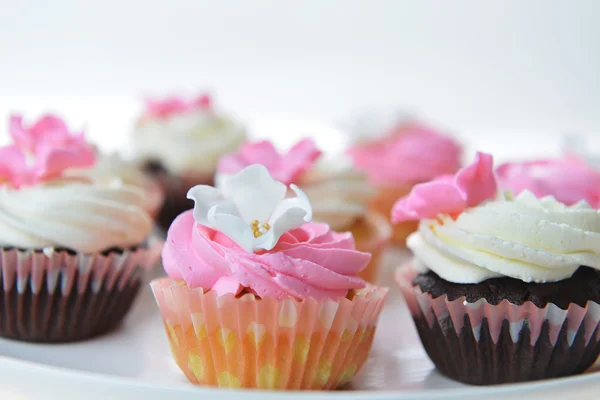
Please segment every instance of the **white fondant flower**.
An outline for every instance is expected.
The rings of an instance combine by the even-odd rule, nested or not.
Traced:
[[[196,222],[221,232],[226,235],[246,251],[253,252],[261,249],[270,250],[276,245],[280,237],[289,230],[297,228],[312,220],[312,208],[307,196],[295,185],[289,185],[297,196],[293,198],[286,198],[287,186],[273,179],[264,165],[254,164],[225,180],[220,190],[208,185],[197,185],[188,191],[187,197],[195,202],[193,215]]]

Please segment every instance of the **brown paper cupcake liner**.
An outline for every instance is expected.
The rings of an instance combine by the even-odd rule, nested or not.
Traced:
[[[156,264],[161,243],[152,241],[147,246],[124,250],[112,250],[102,253],[85,255],[61,249],[27,250],[8,248],[0,249],[0,336],[17,340],[37,342],[67,342],[81,340],[107,332],[119,324],[133,303],[147,270]]]
[[[373,339],[378,318],[388,290],[371,286],[356,292],[352,300],[344,298],[337,301],[308,299],[301,301],[291,299],[257,298],[250,293],[237,298],[230,294],[219,296],[213,291],[204,292],[200,289],[189,289],[185,284],[165,278],[153,281],[151,285],[161,312],[174,359],[187,378],[195,384],[234,388],[244,387],[248,388],[312,390],[332,389],[345,385],[360,370],[368,355]]]
[[[530,301],[517,306],[505,300],[494,306],[483,299],[469,303],[464,296],[451,300],[445,295],[435,298],[412,284],[417,273],[408,266],[398,269],[396,278],[413,317],[424,347],[437,368],[444,374],[453,379],[470,384],[483,385],[536,380],[564,376],[581,373],[594,364],[600,353],[600,305],[589,300],[584,307],[572,303],[564,310],[552,303],[540,308]]]

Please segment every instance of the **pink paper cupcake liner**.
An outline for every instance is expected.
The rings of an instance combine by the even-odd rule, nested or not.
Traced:
[[[230,294],[219,296],[213,291],[205,292],[201,289],[190,289],[186,285],[164,277],[151,283],[162,317],[174,359],[191,383],[232,388],[239,387],[273,389],[331,389],[346,385],[360,369],[367,357],[373,340],[378,318],[388,290],[371,286],[357,292],[351,300],[344,298],[339,301],[307,299],[300,301],[292,299],[257,298],[250,293],[237,298]]]
[[[571,303],[567,309],[562,309],[551,302],[541,309],[529,300],[517,306],[505,300],[494,306],[483,299],[469,303],[464,296],[450,301],[445,294],[434,299],[431,294],[422,292],[419,287],[412,284],[417,273],[408,265],[397,270],[396,278],[415,322],[425,349],[440,371],[453,379],[472,384],[492,384],[533,380],[581,373],[594,364],[600,353],[600,305],[589,300],[584,307]]]
[[[112,250],[107,252],[88,255],[50,248],[39,250],[26,250],[11,248],[0,248],[0,336],[18,340],[40,342],[65,342],[85,339],[105,332],[117,326],[126,314],[134,300],[147,271],[155,265],[160,251],[160,242],[152,240],[146,247],[140,247],[129,250]]]

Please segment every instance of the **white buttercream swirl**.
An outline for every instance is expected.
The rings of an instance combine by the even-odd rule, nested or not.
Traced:
[[[490,201],[461,213],[455,220],[448,216],[441,216],[437,219],[421,221],[418,231],[409,237],[407,245],[415,255],[417,269],[431,269],[444,279],[455,283],[477,283],[490,278],[506,276],[528,282],[554,282],[568,278],[582,265],[600,269],[600,212],[583,202],[568,207],[549,196],[538,200],[530,191],[524,191],[518,197]]]
[[[140,121],[133,137],[133,144],[137,159],[146,160],[159,160],[167,170],[173,173],[194,173],[212,175],[221,156],[234,151],[243,143],[246,137],[246,130],[238,123],[209,109],[199,109],[162,118],[145,118]]]
[[[69,169],[64,175],[71,177],[86,177],[99,184],[117,184],[120,182],[126,185],[134,186],[144,191],[144,209],[153,215],[162,204],[163,198],[163,194],[159,184],[154,181],[145,173],[142,170],[138,164],[123,159],[117,152],[107,154],[98,154],[96,163],[92,167],[83,169]]]
[[[115,247],[124,248],[142,244],[152,231],[152,221],[143,207],[143,192],[136,188],[119,183],[107,184],[90,184],[83,181],[76,182],[62,180],[47,183],[43,185],[15,190],[4,186],[0,191],[0,246],[8,246],[22,248],[38,248],[61,247],[85,253],[91,253]]]
[[[330,158],[322,157],[316,162],[313,168],[303,175],[299,184],[301,188],[309,198],[313,209],[313,220],[327,223],[335,230],[341,231],[349,228],[357,219],[365,214],[369,201],[374,194],[374,188],[369,182],[366,174],[354,167],[351,159],[343,157]]]

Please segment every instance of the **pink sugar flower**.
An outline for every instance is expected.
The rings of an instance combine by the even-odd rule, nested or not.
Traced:
[[[322,153],[317,148],[315,143],[310,139],[304,139],[299,142],[289,149],[287,153],[279,153],[272,143],[268,141],[261,141],[244,144],[238,152],[224,156],[220,161],[217,170],[219,173],[230,174],[236,173],[248,166],[254,164],[259,164],[264,165],[275,180],[282,182],[286,185],[297,183],[300,176],[311,168]]]
[[[157,118],[167,118],[173,115],[179,114],[195,110],[206,110],[212,108],[212,100],[210,96],[206,94],[201,94],[193,98],[189,99],[177,96],[160,99],[146,99],[146,116]]]
[[[595,208],[600,208],[600,172],[596,171],[585,162],[576,156],[568,155],[561,159],[547,159],[514,163],[506,163],[499,166],[496,171],[501,189],[511,189],[517,195],[524,190],[528,190],[538,197],[542,197],[550,195],[566,205],[571,205],[583,200]]]
[[[83,133],[71,134],[62,118],[52,115],[46,115],[42,117],[31,126],[25,126],[21,115],[15,115],[10,118],[9,130],[14,144],[0,148],[0,181],[9,182],[16,188],[41,182],[59,177],[66,168],[89,167],[95,163],[95,153],[93,149],[85,140]]]
[[[497,191],[497,184],[493,169],[493,157],[489,154],[478,152],[474,163],[461,169],[454,175],[443,175],[429,182],[415,185],[409,195],[398,200],[392,209],[392,221],[396,223],[409,220],[418,220],[428,218],[434,218],[440,214],[457,214],[469,207],[475,206],[495,196]]]

